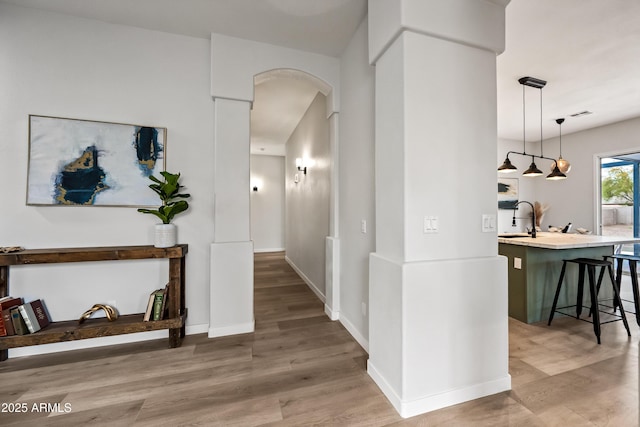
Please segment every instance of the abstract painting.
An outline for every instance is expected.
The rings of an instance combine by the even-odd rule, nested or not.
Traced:
[[[498,178],[498,209],[514,209],[518,201],[518,178]]]
[[[125,206],[155,206],[159,203],[156,194],[148,188],[150,175],[165,170],[166,128],[43,116],[29,115],[29,155],[27,197],[27,205]]]

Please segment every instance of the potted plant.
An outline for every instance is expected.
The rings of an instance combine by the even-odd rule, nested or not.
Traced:
[[[138,212],[152,214],[158,217],[162,222],[155,227],[155,241],[154,246],[162,248],[176,246],[176,226],[171,222],[176,215],[187,210],[189,206],[185,199],[189,198],[190,194],[184,193],[180,193],[180,189],[184,187],[179,183],[180,173],[175,174],[165,171],[161,171],[162,180],[152,175],[148,177],[154,182],[148,186],[159,196],[162,204],[156,209],[139,208]]]

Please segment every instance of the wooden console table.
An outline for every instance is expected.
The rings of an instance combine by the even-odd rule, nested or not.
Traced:
[[[156,248],[152,246],[122,246],[48,249],[34,249],[0,255],[0,297],[9,295],[9,266],[37,264],[64,263],[94,261],[108,261],[154,259],[169,259],[169,267],[168,318],[156,321],[143,321],[143,313],[118,316],[117,320],[110,322],[105,318],[90,319],[79,325],[77,320],[54,322],[40,331],[33,334],[0,337],[0,360],[7,360],[9,348],[69,341],[139,332],[169,329],[169,344],[171,348],[179,347],[185,334],[185,324],[187,313],[185,306],[185,256],[188,251],[188,245],[182,244],[169,248]]]

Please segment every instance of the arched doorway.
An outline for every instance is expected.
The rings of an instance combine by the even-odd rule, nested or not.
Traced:
[[[333,320],[337,319],[339,310],[339,248],[337,214],[338,210],[337,169],[338,121],[339,62],[337,58],[322,58],[306,53],[250,41],[212,34],[212,81],[211,88],[214,105],[215,180],[213,184],[215,195],[214,218],[214,241],[211,246],[210,313],[209,337],[251,332],[254,328],[253,305],[253,245],[250,235],[250,175],[250,112],[254,97],[254,76],[259,81],[287,76],[316,82],[327,98],[325,115],[329,123],[329,135],[330,155],[325,166],[329,172],[329,233],[325,240],[325,311]]]
[[[314,292],[322,302],[326,303],[326,238],[330,236],[329,223],[331,176],[330,126],[327,116],[327,96],[331,88],[324,82],[304,72],[287,69],[276,69],[255,76],[254,100],[251,115],[251,179],[263,183],[263,191],[251,191],[251,235],[256,253],[277,246],[279,232],[283,235],[287,261]],[[282,183],[275,183],[273,179],[282,174]],[[286,220],[275,217],[281,206],[282,215]],[[282,223],[282,230],[277,229]]]

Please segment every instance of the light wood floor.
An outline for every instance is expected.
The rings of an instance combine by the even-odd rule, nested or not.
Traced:
[[[510,371],[513,382],[513,390],[408,419],[400,418],[366,372],[367,355],[338,322],[331,322],[323,313],[323,306],[283,259],[282,254],[259,254],[255,263],[255,333],[209,340],[205,335],[188,336],[180,349],[166,349],[166,340],[12,359],[0,364],[0,403],[27,403],[27,413],[0,413],[0,426],[73,426],[96,425],[123,426],[175,426],[179,425],[246,426],[358,425],[365,426],[639,426],[639,327],[631,317],[632,338],[628,339],[620,322],[604,325],[601,345],[597,345],[590,324],[567,318],[557,318],[550,328],[543,324],[529,325],[510,319]],[[70,404],[71,412],[64,414],[31,411],[33,403]]]

